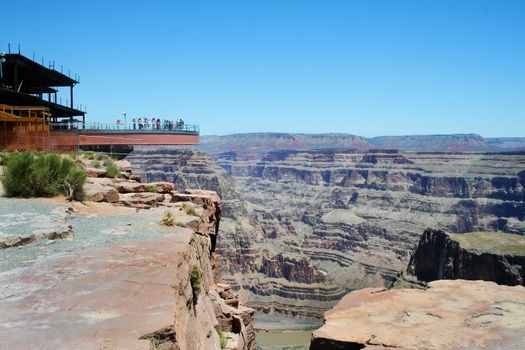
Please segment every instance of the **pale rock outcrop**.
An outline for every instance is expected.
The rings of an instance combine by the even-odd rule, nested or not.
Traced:
[[[170,193],[175,190],[174,184],[169,182],[154,182],[148,183],[126,182],[123,181],[118,183],[117,189],[119,193],[131,193],[148,192],[152,192],[152,189],[155,189],[157,193]]]
[[[510,287],[498,285],[492,282],[456,280],[442,280],[429,283],[429,288],[425,290],[411,289],[394,289],[370,288],[352,292],[343,298],[336,307],[325,313],[325,324],[313,333],[310,350],[347,349],[393,349],[416,350],[488,349],[521,349],[525,341],[525,288],[521,286]]]
[[[228,349],[243,350],[255,350],[255,338],[253,324],[253,310],[240,305],[238,296],[227,285],[220,283],[220,263],[215,251],[221,211],[220,198],[212,192],[200,192],[193,196],[189,190],[184,196],[185,203],[166,202],[166,211],[191,205],[197,215],[187,215],[199,220],[196,230],[186,227],[157,227],[167,235],[159,238],[129,240],[99,247],[82,250],[81,254],[64,254],[52,256],[28,267],[0,275],[0,325],[0,348],[79,349],[143,349],[220,350],[219,331],[226,335]],[[163,207],[150,211],[155,216],[162,215]],[[191,277],[198,271],[198,278]]]
[[[52,240],[61,239],[69,239],[73,237],[73,230],[71,225],[58,225],[55,227],[51,228],[34,230],[33,232],[27,235],[18,235],[14,236],[0,237],[0,249],[4,249],[21,246],[33,243],[39,240],[44,239]]]
[[[114,180],[112,179],[106,178],[88,177],[84,186],[84,190],[86,194],[86,200],[96,202],[105,202],[114,203],[118,202],[120,198],[119,194],[114,185]]]
[[[123,205],[136,208],[145,209],[149,208],[163,202],[165,198],[163,194],[159,193],[147,192],[140,192],[138,193],[127,193],[119,195],[119,203]]]

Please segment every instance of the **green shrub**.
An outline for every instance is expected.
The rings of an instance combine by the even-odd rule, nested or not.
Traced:
[[[39,154],[35,155],[29,152],[11,154],[6,164],[2,181],[7,196],[35,197],[49,197],[63,194],[76,200],[82,200],[84,195],[83,186],[86,179],[85,170],[70,159],[62,157],[56,154]]]
[[[90,164],[91,164],[91,166],[96,168],[100,168],[101,165],[99,161],[97,160],[92,160]]]
[[[84,152],[83,154],[86,159],[91,160],[95,159],[95,155],[94,152]]]
[[[107,154],[103,153],[96,153],[95,155],[95,159],[99,160],[100,161],[106,160],[110,158]]]
[[[227,338],[223,332],[221,331],[218,332],[219,336],[221,349],[225,349],[227,345]]]
[[[0,152],[0,165],[4,165],[6,163],[10,153],[6,152]]]
[[[107,167],[108,166],[113,165],[113,160],[111,158],[107,158],[109,159],[104,160],[103,165]]]
[[[107,168],[106,176],[112,178],[118,177],[120,173],[120,170],[118,166],[112,163]]]
[[[154,193],[158,192],[158,188],[157,184],[151,184],[153,185],[148,185],[147,188],[148,192],[156,192]]]
[[[196,265],[193,265],[190,271],[190,281],[192,289],[193,299],[194,304],[196,304],[199,295],[201,291],[201,281],[202,277],[200,271]]]
[[[85,198],[85,194],[83,186],[86,181],[86,175],[85,171],[81,168],[77,166],[73,166],[67,174],[66,178],[64,182],[64,188],[68,197],[73,199],[77,201],[81,201]]]
[[[32,166],[34,162],[34,157],[32,153],[28,152],[24,152],[22,153],[16,153],[11,155],[8,159],[4,168],[4,176],[2,180],[6,196],[11,197],[15,197],[19,196],[24,197],[29,197],[34,196],[34,187],[32,184]]]
[[[168,211],[167,210],[164,214],[164,215],[160,222],[162,225],[169,226],[173,226],[175,222],[174,221],[174,217],[172,213]]]
[[[182,208],[186,213],[187,215],[198,216],[197,212],[196,211],[193,207],[186,203],[184,203],[182,204]]]

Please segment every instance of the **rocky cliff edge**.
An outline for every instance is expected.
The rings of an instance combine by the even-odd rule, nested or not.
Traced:
[[[126,240],[101,247],[95,247],[39,259],[33,265],[0,274],[0,339],[0,349],[26,348],[55,349],[173,349],[181,350],[212,349],[255,350],[255,338],[252,309],[240,305],[238,297],[227,284],[220,283],[220,262],[215,252],[221,212],[220,198],[215,192],[198,190],[176,191],[172,183],[141,184],[128,168],[126,177],[107,179],[95,173],[89,179],[87,189],[88,197],[95,201],[73,205],[70,210],[81,216],[108,215],[108,211],[118,208],[130,215],[141,215],[148,219],[143,223],[162,233],[163,237]],[[173,213],[173,226],[162,226],[159,221],[167,210]],[[97,179],[104,180],[104,186],[99,186]]]
[[[352,292],[345,296],[337,306],[325,313],[325,324],[313,333],[310,350],[347,349],[409,349],[413,350],[448,349],[521,349],[525,341],[525,288],[521,286],[503,286],[484,281],[442,280],[431,282],[427,290],[369,288]]]

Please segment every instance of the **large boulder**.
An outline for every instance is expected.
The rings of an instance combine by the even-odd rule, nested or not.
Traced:
[[[86,198],[88,201],[99,202],[107,202],[114,203],[119,201],[119,193],[115,188],[113,182],[114,180],[107,178],[88,178],[84,186],[84,190],[86,194]]]
[[[310,350],[341,349],[400,349],[409,350],[496,349],[522,349],[525,341],[525,288],[521,286],[510,287],[484,281],[442,280],[431,282],[427,290],[411,289],[399,289],[369,288],[355,291],[348,294],[331,310],[325,313],[325,324],[313,333]]]
[[[139,193],[126,193],[120,195],[120,203],[125,206],[132,207],[140,209],[145,209],[150,208],[159,204],[164,201],[164,194],[148,192],[141,192]]]

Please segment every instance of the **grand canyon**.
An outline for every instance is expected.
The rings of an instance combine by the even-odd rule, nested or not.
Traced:
[[[218,245],[223,261],[224,279],[239,289],[249,305],[262,313],[286,314],[301,317],[319,317],[349,291],[366,287],[389,287],[406,267],[413,251],[426,228],[438,228],[454,233],[481,231],[496,231],[525,235],[525,154],[518,152],[494,152],[494,145],[475,135],[416,137],[424,151],[385,149],[374,149],[375,145],[390,146],[378,141],[350,135],[333,135],[256,134],[203,138],[200,149],[160,149],[136,148],[127,158],[148,181],[173,181],[178,188],[202,188],[217,191],[223,201],[222,238]],[[412,139],[399,139],[393,144],[414,147]],[[523,147],[518,140],[513,140],[512,149]]]
[[[348,134],[260,134],[204,137],[199,147],[134,147],[119,163],[121,175],[112,179],[105,167],[92,167],[86,152],[81,158],[88,175],[85,203],[66,204],[63,200],[0,199],[2,263],[0,277],[4,287],[0,296],[4,345],[10,347],[22,339],[22,344],[44,348],[90,348],[94,345],[108,348],[273,350],[278,349],[484,349],[496,346],[515,350],[523,343],[525,260],[525,156],[522,139],[487,140],[472,134],[368,139]],[[158,220],[169,211],[173,212],[172,228],[161,225]],[[398,337],[409,326],[411,336]],[[85,325],[71,328],[68,323]],[[438,326],[440,334],[430,331]]]

